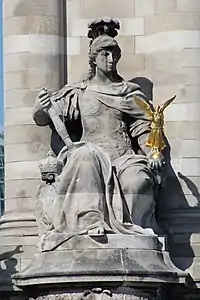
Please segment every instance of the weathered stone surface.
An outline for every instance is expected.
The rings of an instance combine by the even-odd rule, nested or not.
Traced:
[[[19,179],[25,179],[23,178],[30,179],[35,179],[39,178],[39,172],[38,165],[38,161],[25,161],[23,162],[11,162],[7,164],[6,174],[6,178],[10,180]]]
[[[6,153],[6,162],[11,162],[30,161],[39,160],[45,157],[47,152],[48,152],[49,147],[46,145],[45,145],[39,141],[32,141],[31,143],[17,144],[8,145],[5,147]]]
[[[145,29],[146,27],[146,34],[152,34],[158,32],[158,28],[161,32],[165,31],[178,30],[193,30],[200,29],[200,24],[199,20],[200,14],[197,12],[196,14],[192,13],[188,13],[178,12],[180,13],[159,14],[146,18]]]
[[[63,55],[63,45],[64,41],[63,37],[61,37],[57,35],[52,35],[26,34],[22,34],[20,35],[14,35],[8,36],[4,38],[4,53],[7,54],[14,53],[29,52],[36,55],[41,54],[45,54],[54,56],[62,53]]]
[[[59,29],[59,18],[56,16],[49,16],[41,15],[37,16],[32,16],[28,15],[30,16],[19,16],[5,19],[4,24],[4,36],[16,35],[25,34],[42,34],[59,35],[60,30]]]
[[[81,0],[80,2],[76,0],[74,5],[77,5],[77,1],[79,5],[78,4],[79,14],[80,14],[82,18],[91,18],[89,19],[96,17],[102,18],[104,16],[109,16],[118,18],[122,18],[124,17],[126,18],[133,17],[135,9],[134,4],[135,4],[133,0],[126,0],[126,5],[123,4],[125,3],[121,0],[118,1],[117,6],[115,0],[108,0],[110,1],[102,0],[96,0],[95,2],[91,0],[86,0],[88,1]],[[70,10],[69,13],[70,15]],[[72,17],[73,19],[73,14]]]
[[[135,37],[136,46],[136,53],[151,53],[159,51],[170,51],[174,50],[176,51],[180,51],[185,48],[199,48],[200,46],[200,34],[199,30],[174,30],[163,32],[159,32],[159,29],[158,32],[152,35],[148,36],[141,36]]]
[[[35,203],[34,199],[30,200],[32,198],[36,198],[37,188],[41,182],[40,183],[40,179],[28,179],[24,182],[23,180],[19,180],[15,181],[16,180],[8,180],[5,182],[7,189],[7,193],[6,195],[7,199],[12,199],[7,201],[6,200],[6,205],[7,209],[9,207],[14,210],[13,206],[14,207],[17,208],[16,206],[24,205],[24,204],[28,207],[30,207],[30,203],[32,204],[31,207],[35,207]],[[25,197],[24,202],[22,197]],[[19,202],[18,200],[19,197]]]
[[[25,1],[21,0],[7,0],[3,2],[3,14],[4,18],[12,17],[17,16],[31,16],[35,15],[42,16],[40,15],[54,16],[58,16],[59,14],[59,7],[55,1],[53,0],[41,0],[43,1],[38,0],[34,0],[30,2]]]
[[[173,268],[167,255],[167,253],[159,251],[155,244],[154,251],[145,249],[142,245],[145,239],[137,237],[131,237],[132,243],[125,249],[119,246],[115,248],[115,242],[110,249],[109,244],[111,235],[107,235],[108,239],[107,246],[103,241],[96,244],[96,248],[90,247],[92,240],[89,242],[88,238],[83,236],[78,238],[73,238],[72,243],[73,243],[72,250],[65,250],[61,248],[57,251],[40,254],[35,255],[30,265],[22,272],[14,276],[15,284],[21,287],[25,286],[52,283],[54,282],[54,275],[57,278],[56,283],[62,284],[71,282],[91,282],[95,279],[96,282],[102,282],[106,279],[107,282],[131,282],[132,287],[138,281],[143,282],[144,286],[148,286],[149,282],[153,282],[157,287],[162,282],[181,282],[184,278],[186,274],[178,271],[175,267]],[[87,249],[83,250],[77,250],[73,250],[75,245],[79,244],[82,239],[83,244],[87,243]],[[114,235],[112,239],[117,240],[120,246],[119,241],[126,236]]]
[[[27,71],[13,72],[9,72],[5,73],[5,91],[11,90],[24,89],[38,89],[42,86],[46,86],[48,89],[52,89],[52,86],[58,86],[59,82],[59,73],[57,72],[48,72],[36,70],[25,70]]]
[[[197,141],[200,137],[200,122],[198,121],[181,121],[177,123],[176,121],[171,121],[166,123],[166,135],[170,138],[177,138],[177,137],[181,139],[197,139]]]
[[[13,214],[17,211],[21,211],[22,215],[24,213],[32,213],[35,209],[34,197],[36,193],[36,189],[34,193],[32,193],[31,197],[25,196],[23,191],[25,191],[26,190],[22,190],[20,191],[18,197],[14,198],[7,198],[6,202],[6,206],[5,206],[7,215],[8,214]],[[20,193],[21,191],[21,196],[20,198]],[[26,187],[27,186],[23,187],[26,188]],[[33,186],[33,181],[32,184]]]
[[[154,14],[154,10],[155,0],[135,0],[135,15],[138,17],[140,17],[152,15]]]
[[[154,7],[155,5],[155,7],[154,11],[156,15],[157,14],[161,13],[162,14],[170,12],[173,13],[176,9],[176,0],[170,0],[166,1],[160,0],[155,0]],[[181,1],[183,0],[179,0]]]
[[[193,11],[191,12],[196,12],[200,10],[200,2],[197,0],[190,0],[192,1],[184,0],[177,0],[177,5],[176,3],[177,10],[184,11],[189,11],[187,12]]]
[[[45,70],[48,72],[57,72],[59,68],[59,63],[61,62],[62,56],[60,55],[56,55],[54,56],[46,54],[32,54],[29,52],[20,52],[18,53],[14,53],[8,54],[4,56],[4,65],[5,63],[4,70],[6,72],[15,72],[29,70],[39,70],[43,71]]]
[[[47,128],[35,128],[35,125],[28,125],[23,124],[21,125],[17,125],[13,124],[15,125],[7,126],[5,128],[5,144],[7,145],[23,143],[39,142],[42,143],[42,142],[47,145],[49,141],[51,136],[50,133],[50,129],[48,132]]]

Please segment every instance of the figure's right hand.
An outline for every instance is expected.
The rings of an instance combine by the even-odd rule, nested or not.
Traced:
[[[48,89],[43,88],[39,90],[35,105],[38,108],[36,109],[42,110],[46,110],[51,106],[50,95],[47,90]]]

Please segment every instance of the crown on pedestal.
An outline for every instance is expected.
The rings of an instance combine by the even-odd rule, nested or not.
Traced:
[[[53,152],[51,151],[49,151],[47,155],[47,158],[40,160],[39,164],[40,172],[43,173],[58,173],[60,165],[56,157],[55,157]]]
[[[107,35],[114,38],[114,37],[118,35],[117,29],[118,31],[120,28],[120,24],[118,20],[117,19],[113,19],[108,17],[103,17],[105,18],[100,18],[92,20],[88,25],[89,30],[88,31],[88,39],[89,37],[92,41],[93,40],[99,36],[102,35]]]

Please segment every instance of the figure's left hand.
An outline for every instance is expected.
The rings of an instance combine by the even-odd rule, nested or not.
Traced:
[[[163,168],[165,163],[164,160],[165,159],[156,159],[150,158],[149,161],[149,165],[150,169],[152,169],[154,171],[161,172]]]

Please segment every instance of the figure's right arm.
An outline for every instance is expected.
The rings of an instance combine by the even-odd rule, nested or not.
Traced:
[[[33,118],[35,122],[38,126],[45,126],[50,124],[51,122],[51,120],[47,112],[48,109],[51,105],[50,96],[46,89],[41,89],[39,92],[34,105],[33,112]]]

